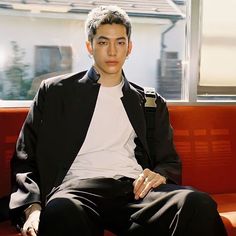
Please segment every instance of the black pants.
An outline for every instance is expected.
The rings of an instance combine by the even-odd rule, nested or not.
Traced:
[[[102,236],[105,228],[121,236],[158,236],[223,236],[227,235],[220,217],[216,208],[216,204],[206,193],[195,191],[180,186],[167,184],[159,187],[149,192],[147,196],[142,200],[134,200],[132,180],[127,178],[117,180],[110,178],[97,178],[86,180],[72,180],[53,190],[48,199],[46,206],[43,210],[41,215],[39,229],[39,236],[50,236],[54,235],[61,236]]]

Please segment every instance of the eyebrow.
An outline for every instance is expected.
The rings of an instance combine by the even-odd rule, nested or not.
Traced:
[[[98,40],[109,40],[110,38],[104,36],[100,36],[99,35]],[[126,38],[124,37],[120,37],[116,38],[116,40],[126,40]]]

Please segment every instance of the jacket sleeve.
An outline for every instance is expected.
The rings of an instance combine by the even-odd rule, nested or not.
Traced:
[[[175,149],[173,138],[173,130],[170,123],[169,118],[169,114],[167,106],[165,100],[161,96],[157,95],[156,103],[157,105],[155,113],[154,127],[152,137],[153,135],[150,151],[151,158],[153,162],[153,170],[158,173],[159,173],[167,178],[167,182],[170,183],[181,184],[181,176],[182,168],[181,161]]]
[[[39,129],[42,122],[42,116],[44,103],[45,93],[45,85],[43,81],[34,99],[25,121],[20,132],[16,145],[15,151],[11,160],[11,182],[12,186],[9,206],[11,215],[14,217],[20,213],[30,204],[35,202],[40,203],[40,178],[37,166],[36,153],[38,134]]]

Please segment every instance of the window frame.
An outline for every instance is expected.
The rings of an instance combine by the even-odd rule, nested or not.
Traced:
[[[185,56],[187,63],[185,63],[184,68],[183,88],[182,92],[183,100],[167,100],[168,104],[181,105],[208,105],[221,104],[228,105],[236,104],[236,100],[199,100],[197,92],[199,77],[200,58],[201,40],[201,35],[202,13],[202,0],[189,0],[186,4],[187,11],[186,36],[187,34],[186,41],[186,56]],[[32,104],[32,100],[13,100],[9,101],[5,100],[0,100],[0,107],[28,107]]]

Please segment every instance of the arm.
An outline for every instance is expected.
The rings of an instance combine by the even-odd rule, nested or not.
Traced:
[[[153,144],[154,145],[153,154],[151,152],[151,157],[153,161],[153,171],[162,175],[166,177],[168,183],[181,184],[182,172],[182,166],[181,161],[175,149],[173,138],[173,130],[170,124],[169,117],[169,112],[166,103],[162,97],[158,96],[156,101],[157,105],[155,119],[155,128]]]
[[[175,149],[173,141],[173,131],[169,121],[169,114],[167,106],[165,101],[161,97],[157,95],[156,103],[157,105],[155,112],[152,107],[148,116],[146,112],[146,116],[148,132],[147,136],[151,159],[152,161],[152,171],[148,168],[144,169],[143,173],[134,181],[134,189],[135,199],[143,198],[150,190],[150,189],[158,187],[161,184],[171,183],[180,184],[181,182],[181,162]]]
[[[39,220],[40,222],[41,206],[37,203],[33,203],[23,212],[25,212],[25,216],[26,220],[22,229],[21,230],[22,235],[25,236],[36,236],[38,232]]]
[[[11,216],[14,223],[20,227],[24,224],[25,218],[24,210],[33,203],[40,203],[40,188],[39,181],[40,177],[38,171],[36,159],[36,149],[37,145],[38,131],[42,122],[42,118],[43,108],[45,93],[45,87],[44,83],[42,83],[30,109],[22,128],[17,141],[16,146],[15,152],[11,161],[11,173],[12,191],[9,204]]]

